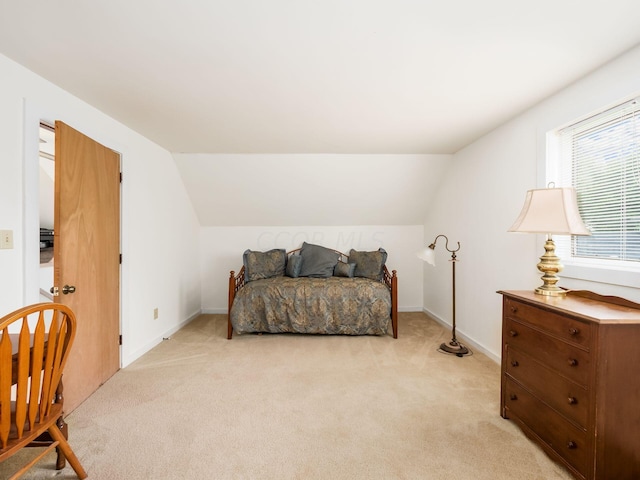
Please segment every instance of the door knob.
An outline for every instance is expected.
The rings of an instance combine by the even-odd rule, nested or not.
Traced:
[[[76,291],[76,287],[74,286],[65,285],[62,289],[62,293],[66,295],[67,294],[71,294],[75,292]]]

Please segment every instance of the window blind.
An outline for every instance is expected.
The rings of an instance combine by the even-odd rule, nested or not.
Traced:
[[[583,220],[592,232],[592,236],[574,236],[567,239],[563,249],[570,248],[570,256],[574,258],[591,258],[616,261],[640,261],[640,103],[635,99],[563,129],[559,131],[561,185],[572,186],[576,189],[579,209]]]

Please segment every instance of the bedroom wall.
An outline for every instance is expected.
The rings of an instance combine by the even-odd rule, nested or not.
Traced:
[[[576,118],[640,93],[640,47],[637,47],[454,154],[451,167],[435,196],[435,204],[425,217],[425,235],[427,240],[441,232],[462,244],[456,269],[457,291],[457,329],[460,335],[478,344],[497,360],[500,356],[501,328],[501,297],[496,290],[532,289],[541,284],[536,264],[543,251],[544,236],[506,233],[519,213],[527,190],[544,186],[545,132]],[[440,262],[436,268],[424,266],[424,304],[427,311],[445,322],[451,322],[451,284],[443,279],[450,277],[450,269],[443,251],[438,251]],[[635,288],[563,277],[561,283],[564,287],[591,290],[601,294],[618,295],[640,303],[640,279]]]
[[[298,248],[304,240],[347,252],[351,249],[374,250],[382,246],[389,254],[388,265],[399,272],[399,309],[407,311],[422,310],[422,263],[414,254],[424,245],[423,220],[431,202],[431,197],[450,164],[451,155],[280,154],[173,154],[203,227],[201,237],[203,310],[207,312],[227,312],[227,281],[230,270],[238,270],[242,263],[242,252],[247,249]]]
[[[395,226],[331,226],[245,227],[203,227],[201,235],[202,260],[201,265],[203,311],[209,313],[227,313],[228,281],[231,269],[237,273],[242,266],[242,253],[247,249],[263,251],[275,248],[283,248],[288,251],[300,247],[304,241],[321,245],[347,253],[352,248],[365,251],[376,250],[381,247],[388,252],[387,265],[390,270],[398,270],[398,307],[400,311],[421,311],[423,303],[422,298],[422,265],[414,254],[423,247],[423,225]]]
[[[122,363],[126,366],[200,311],[199,240],[199,223],[170,153],[99,111],[0,54],[0,171],[0,229],[13,230],[14,249],[0,251],[0,312],[7,313],[27,303],[38,301],[39,266],[38,237],[38,124],[41,119],[50,123],[59,119],[122,154],[122,252],[121,285],[122,289],[121,314],[123,340]],[[159,318],[153,321],[153,310],[159,307]]]

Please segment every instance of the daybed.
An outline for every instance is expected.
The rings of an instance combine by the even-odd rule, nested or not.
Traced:
[[[230,271],[228,309],[228,339],[232,338],[232,333],[298,333],[364,335],[387,335],[391,322],[393,338],[397,338],[397,277],[395,269],[390,273],[385,264],[387,255],[383,248],[373,252],[362,252],[351,249],[349,256],[341,252],[305,242],[301,248],[288,252],[283,249],[275,249],[267,252],[245,251],[243,255],[243,266],[238,273]]]

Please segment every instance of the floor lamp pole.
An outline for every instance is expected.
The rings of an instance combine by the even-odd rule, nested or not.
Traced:
[[[451,252],[452,272],[452,340],[448,343],[441,343],[439,350],[443,352],[443,353],[454,354],[461,357],[470,353],[469,349],[457,341],[456,334],[456,290],[455,267],[457,259],[456,256],[456,250],[450,250],[446,246],[447,250]]]
[[[430,245],[417,253],[417,257],[435,267],[435,250],[437,241],[440,237],[444,237],[446,242],[445,249],[451,254],[452,270],[452,340],[448,343],[442,343],[437,351],[444,353],[453,354],[461,357],[465,355],[471,354],[470,350],[466,347],[458,342],[456,336],[456,289],[455,266],[457,260],[456,253],[460,248],[460,242],[457,242],[457,248],[449,249],[448,244],[449,240],[447,236],[439,234]]]

